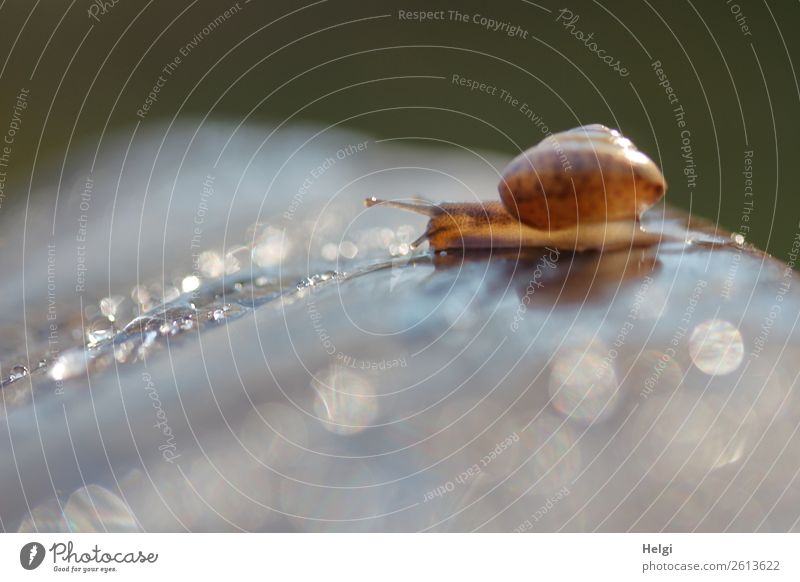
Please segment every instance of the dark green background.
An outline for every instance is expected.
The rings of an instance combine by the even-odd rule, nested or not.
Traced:
[[[744,200],[743,151],[753,149],[755,198],[749,241],[787,259],[800,217],[796,180],[799,88],[794,70],[800,9],[796,2],[714,1],[538,2],[552,13],[524,1],[439,3],[411,2],[240,2],[240,11],[195,48],[167,84],[144,125],[185,115],[239,120],[252,110],[253,119],[272,122],[289,116],[331,124],[352,117],[346,124],[378,136],[425,136],[512,153],[541,139],[541,133],[516,110],[494,97],[454,86],[448,78],[455,73],[502,87],[529,104],[554,131],[595,121],[618,127],[661,164],[670,185],[668,201],[738,232]],[[14,148],[8,197],[0,212],[11,212],[26,196],[29,181],[44,184],[60,166],[68,143],[98,136],[103,129],[135,125],[137,112],[163,66],[210,21],[234,3],[225,1],[178,2],[121,0],[96,23],[87,14],[91,1],[7,1],[0,9],[0,56],[5,63],[0,80],[0,129],[11,116],[15,96],[21,87],[30,88],[30,106]],[[683,177],[679,132],[669,104],[649,64],[660,59],[685,110],[699,177],[698,186],[690,192]],[[529,39],[511,38],[468,22],[400,22],[397,10],[454,9],[511,22],[529,31]],[[564,6],[580,16],[579,29],[594,33],[598,45],[622,60],[632,74],[623,80],[555,21],[556,11]],[[731,12],[732,4],[739,5],[753,36],[744,36]],[[448,79],[395,78],[439,75]],[[38,148],[38,159],[32,177],[31,165]],[[289,81],[262,104],[258,102]]]

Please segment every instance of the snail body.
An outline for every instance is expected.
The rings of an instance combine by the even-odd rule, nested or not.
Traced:
[[[610,249],[653,245],[663,239],[662,234],[645,232],[639,225],[640,216],[661,198],[666,190],[666,182],[657,165],[617,131],[597,124],[580,127],[552,135],[513,159],[504,170],[498,188],[500,200],[471,203],[437,203],[386,201],[370,198],[366,200],[367,206],[384,205],[427,215],[430,219],[425,232],[412,246],[417,246],[427,239],[433,251],[462,248],[550,247],[572,250]]]

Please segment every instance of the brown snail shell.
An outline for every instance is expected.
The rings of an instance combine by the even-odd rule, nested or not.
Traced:
[[[522,222],[537,229],[562,229],[584,223],[594,223],[621,220],[636,220],[663,196],[667,187],[664,177],[656,164],[629,140],[616,131],[599,124],[592,124],[551,135],[513,159],[504,170],[498,188],[501,199],[507,211]]]

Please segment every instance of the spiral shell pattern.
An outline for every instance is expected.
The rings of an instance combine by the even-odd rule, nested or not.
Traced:
[[[524,223],[536,229],[561,229],[573,227],[583,222],[592,223],[620,220],[635,220],[663,196],[667,186],[664,177],[656,164],[618,131],[598,124],[592,124],[551,135],[513,159],[504,170],[498,188],[501,200],[507,211]]]

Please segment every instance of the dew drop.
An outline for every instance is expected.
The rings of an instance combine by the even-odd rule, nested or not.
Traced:
[[[100,318],[90,323],[86,329],[86,340],[90,346],[94,346],[112,337],[114,333],[114,329],[112,323],[113,319]]]
[[[341,257],[348,259],[353,259],[357,256],[358,252],[358,248],[356,244],[350,241],[343,241],[339,246],[338,252]]]
[[[162,335],[173,335],[177,334],[180,330],[177,321],[172,320],[163,322],[159,327],[159,333]]]
[[[261,267],[274,267],[281,263],[287,256],[290,248],[290,244],[285,238],[282,231],[273,227],[266,227],[260,236],[257,243],[253,248],[251,254],[252,261],[257,265]]]
[[[240,271],[242,267],[239,259],[236,255],[234,250],[226,254],[224,260],[224,274],[229,275],[234,274]]]
[[[207,319],[212,322],[218,322],[235,316],[244,311],[243,307],[237,304],[226,303],[224,304],[218,304],[207,312]]]
[[[324,428],[333,433],[341,435],[351,435],[364,431],[378,415],[378,403],[373,385],[367,377],[351,370],[339,367],[333,367],[311,382],[316,394],[314,409]]]
[[[14,381],[18,380],[28,375],[29,373],[28,369],[23,365],[15,365],[11,370],[9,376],[9,380]]]
[[[119,308],[125,300],[125,298],[121,296],[111,296],[103,298],[99,303],[100,313],[110,321],[113,322],[117,317]]]
[[[712,376],[728,374],[738,369],[744,358],[744,347],[742,335],[737,327],[728,321],[717,319],[712,319],[699,324],[694,328],[689,341],[689,352],[695,366],[704,373]]]
[[[49,374],[52,379],[58,382],[74,377],[85,371],[87,362],[86,355],[83,349],[80,349],[67,352],[61,355],[55,362],[50,370]]]
[[[194,291],[199,288],[201,281],[199,277],[192,275],[183,278],[181,282],[181,288],[183,293],[188,293]]]
[[[552,406],[559,412],[571,420],[589,423],[610,415],[616,407],[618,383],[614,367],[604,359],[603,345],[597,344],[586,349],[568,348],[559,351],[552,365],[549,386]]]
[[[209,278],[217,278],[224,274],[225,267],[222,257],[217,253],[213,251],[203,251],[198,258],[198,267],[202,275]]]
[[[327,271],[322,273],[313,275],[304,279],[297,283],[297,289],[303,289],[313,287],[322,283],[341,277],[341,273],[334,271]]]

